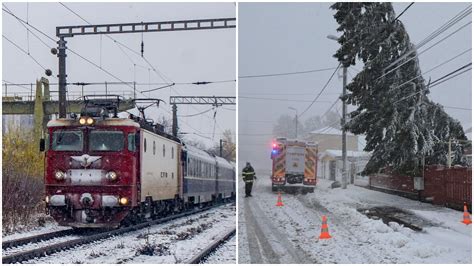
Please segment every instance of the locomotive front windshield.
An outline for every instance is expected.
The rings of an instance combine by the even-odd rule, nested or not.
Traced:
[[[89,151],[119,151],[123,150],[124,144],[124,133],[120,131],[102,131],[94,130],[89,133]]]
[[[83,148],[83,132],[81,131],[74,131],[60,130],[53,133],[53,136],[52,149],[56,151],[81,151]]]

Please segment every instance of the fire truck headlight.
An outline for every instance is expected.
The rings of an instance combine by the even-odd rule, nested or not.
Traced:
[[[55,174],[55,178],[58,180],[62,180],[65,179],[66,175],[66,173],[65,173],[60,170],[56,170]]]
[[[94,122],[93,118],[89,118],[91,117],[87,118],[87,121],[86,121],[88,125],[92,125]]]
[[[119,203],[122,205],[127,205],[128,203],[128,199],[126,197],[122,197],[119,199]]]
[[[117,180],[118,176],[116,172],[112,171],[110,171],[106,174],[106,178],[111,181],[113,181]]]
[[[79,122],[82,126],[83,125],[86,123],[86,118],[81,117],[79,120]]]

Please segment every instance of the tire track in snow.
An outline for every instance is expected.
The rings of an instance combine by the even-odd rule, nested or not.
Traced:
[[[273,250],[271,246],[263,233],[249,205],[249,201],[245,199],[245,214],[247,225],[247,237],[249,245],[250,259],[251,264],[260,264],[265,262],[262,259],[264,255],[268,259],[269,263],[275,264],[279,264],[280,262],[277,255]]]

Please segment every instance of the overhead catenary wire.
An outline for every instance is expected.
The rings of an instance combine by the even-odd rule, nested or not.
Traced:
[[[30,53],[8,38],[3,34],[2,33],[2,37],[7,41],[17,48],[19,50],[29,57],[39,66],[44,70],[46,70],[46,68],[35,58]]]
[[[178,115],[178,117],[192,117],[200,115],[208,112],[212,110],[213,110],[213,108],[209,108],[209,109],[203,111],[195,114],[187,115]]]
[[[92,61],[86,58],[80,54],[69,48],[69,51],[95,67],[119,81],[123,82],[125,82],[104,68],[101,67]],[[3,11],[17,19],[19,21],[25,24],[41,34],[55,43],[57,42],[51,37],[30,23],[26,24],[26,22],[22,19],[17,16],[12,12],[9,11],[4,8],[2,8]],[[132,89],[134,87],[130,85],[129,85]]]
[[[57,42],[47,34],[42,31],[30,23],[27,23],[23,20],[14,14],[13,12],[9,11],[4,4],[2,10],[16,19],[23,24],[34,30],[55,43]],[[86,58],[80,54],[71,49],[69,49],[70,52],[80,57],[80,58],[98,68],[115,79],[120,81],[121,83],[133,88],[132,84],[128,84],[113,74],[109,71],[98,65],[93,61]],[[191,82],[191,84],[196,85],[204,85],[214,83],[235,82],[235,80],[219,80],[215,82],[203,81]],[[145,58],[144,59],[145,61],[155,73],[160,74],[158,70]],[[124,47],[129,48],[125,45],[121,44],[121,43],[117,41],[115,42]],[[170,84],[166,79],[162,79],[167,83],[164,84]],[[185,120],[184,123],[189,125]],[[219,129],[221,127],[218,125]],[[194,130],[199,131],[197,130],[193,128]],[[166,112],[170,113],[169,111]]]
[[[122,53],[124,53],[128,59],[132,62],[132,64],[136,65],[135,61],[131,59],[131,58],[122,48],[122,47],[126,47],[127,48],[131,51],[133,51],[133,49],[118,41],[114,38],[110,36],[107,34],[105,34],[105,36],[112,40],[116,46],[120,49]],[[87,20],[76,12],[63,3],[61,2],[58,3],[85,22],[90,25],[92,25],[92,23]],[[141,56],[144,60],[143,55],[143,54]],[[102,39],[102,35],[100,35],[101,37]],[[163,81],[165,81],[164,78]],[[142,35],[143,37],[143,32]]]

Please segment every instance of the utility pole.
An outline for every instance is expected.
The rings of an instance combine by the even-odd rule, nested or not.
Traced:
[[[343,67],[343,83],[342,104],[342,117],[341,121],[342,133],[342,158],[343,162],[342,177],[342,188],[345,189],[347,188],[347,157],[346,136],[346,132],[344,128],[345,122],[346,124],[346,119],[347,107],[345,102],[347,77],[347,67]],[[328,35],[327,38],[331,40],[337,41],[340,39],[339,38],[333,35]]]
[[[449,138],[448,147],[448,154],[447,158],[448,168],[451,168],[452,161],[451,160],[451,144],[452,140],[453,139]]]
[[[223,141],[224,140],[220,139],[220,147],[219,145],[220,149],[220,154],[219,152],[221,158],[223,154]]]
[[[293,107],[289,107],[287,108],[295,111],[295,139],[299,138],[298,137],[298,112],[296,108]]]
[[[346,92],[347,74],[347,67],[343,67],[343,84],[342,105],[342,122],[341,120],[342,128],[342,158],[343,162],[342,173],[342,188],[345,189],[347,188],[347,156],[346,137],[346,131],[344,127],[344,126],[346,122],[346,117],[347,107],[345,101]]]

